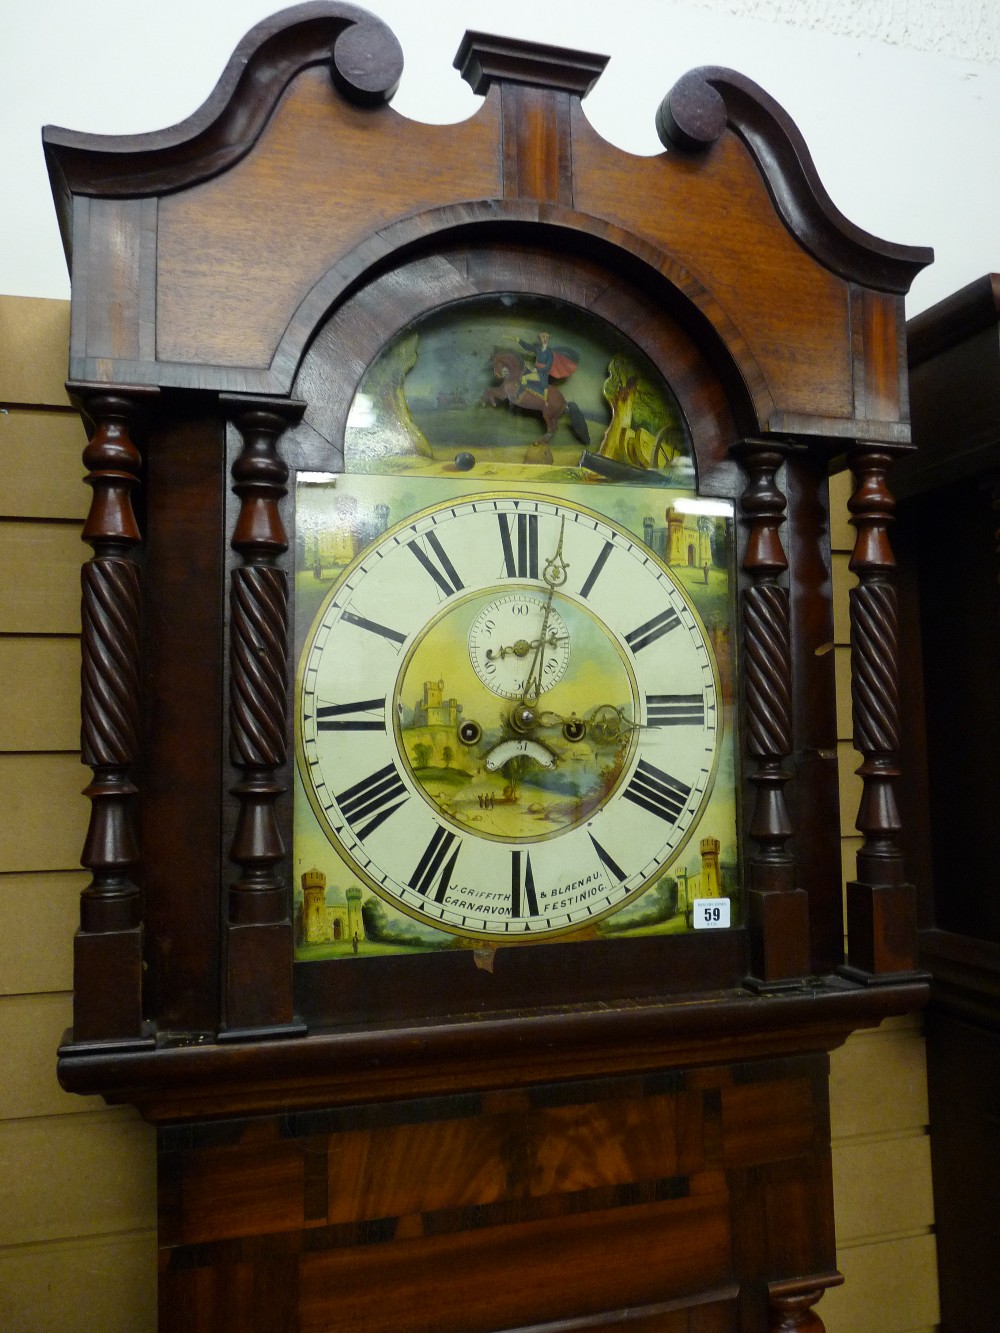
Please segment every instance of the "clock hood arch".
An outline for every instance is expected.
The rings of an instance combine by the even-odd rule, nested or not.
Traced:
[[[345,289],[339,271],[328,275],[303,306],[326,310],[308,337],[290,389],[295,398],[307,403],[302,432],[318,431],[338,456],[342,446],[348,413],[364,374],[384,349],[418,320],[452,304],[508,293],[547,299],[575,308],[620,331],[645,354],[674,391],[690,431],[701,485],[731,481],[733,465],[729,452],[735,441],[759,430],[773,406],[760,369],[738,331],[706,293],[665,261],[657,269],[637,245],[638,255],[613,242],[593,245],[589,256],[551,249],[553,229],[541,226],[527,233],[535,244],[503,242],[506,229],[472,224],[445,230],[434,248],[400,247],[398,263],[372,264],[363,277]],[[328,307],[326,284],[340,286],[342,295]],[[634,257],[634,266],[623,266],[622,255]]]
[[[722,385],[736,427],[743,435],[766,429],[776,407],[762,369],[745,337],[722,305],[675,256],[655,249],[639,236],[569,210],[549,209],[541,219],[537,207],[486,199],[456,209],[449,207],[407,219],[368,239],[319,278],[288,323],[270,366],[281,383],[291,385],[318,334],[341,306],[369,287],[386,309],[386,341],[390,341],[392,320],[404,318],[400,307],[386,296],[428,254],[464,254],[470,250],[495,257],[468,274],[455,274],[444,296],[436,290],[412,292],[410,319],[450,299],[529,284],[537,294],[555,296],[590,309],[595,304],[610,308],[608,293],[613,288],[630,290],[633,306],[640,291],[657,306],[664,319],[698,348],[690,352],[711,367]],[[574,264],[580,271],[579,284],[574,288]],[[518,276],[517,268],[531,265]]]

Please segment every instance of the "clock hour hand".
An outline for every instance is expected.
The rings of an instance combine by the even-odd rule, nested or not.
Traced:
[[[508,654],[524,658],[530,651],[535,650],[542,646],[553,646],[561,642],[568,641],[569,635],[559,635],[553,630],[547,634],[544,640],[540,638],[530,641],[522,639],[511,645],[503,646],[496,650],[488,649],[485,654],[486,660],[491,661],[503,660]]]

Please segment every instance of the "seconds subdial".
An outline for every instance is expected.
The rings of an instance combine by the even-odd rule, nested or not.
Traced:
[[[492,693],[509,700],[522,700],[530,685],[540,693],[553,687],[562,679],[569,663],[571,647],[568,630],[549,595],[533,588],[498,596],[482,609],[471,626],[468,640],[470,659],[477,676]],[[533,668],[538,681],[531,680]]]

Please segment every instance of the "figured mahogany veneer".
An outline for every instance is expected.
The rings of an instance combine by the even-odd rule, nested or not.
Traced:
[[[64,1085],[134,1104],[160,1127],[161,1324],[166,1329],[391,1329],[393,1333],[563,1333],[627,1328],[659,1333],[822,1329],[812,1305],[835,1282],[826,1057],[853,1029],[923,1002],[897,798],[903,735],[888,466],[909,444],[902,296],[931,253],[878,240],[853,227],[829,201],[794,123],[762,90],[731,70],[701,68],[679,79],[658,112],[664,155],[629,158],[599,139],[580,106],[605,58],[470,32],[455,63],[484,102],[465,123],[432,127],[403,119],[388,104],[402,71],[399,45],[380,21],[346,3],[305,3],[258,25],[242,42],[206,105],[172,130],[114,139],[49,128],[43,138],[65,245],[73,267],[70,388],[93,426],[86,459],[95,498],[84,536],[95,552],[84,570],[84,759],[94,770],[72,1029],[60,1053]],[[743,916],[732,930],[498,950],[489,972],[468,951],[295,965],[290,862],[293,745],[289,693],[295,473],[342,470],[346,417],[366,369],[395,336],[440,305],[509,292],[573,304],[624,332],[668,379],[690,432],[701,494],[731,500],[737,516],[739,727]],[[847,455],[855,472],[854,717],[865,791],[858,823],[865,840],[848,896],[848,965],[843,952],[827,473]]]

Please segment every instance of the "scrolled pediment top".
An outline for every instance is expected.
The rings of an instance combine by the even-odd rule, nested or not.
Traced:
[[[839,211],[824,188],[806,143],[791,117],[780,104],[748,77],[723,67],[706,66],[689,71],[678,80],[662,102],[656,116],[657,132],[666,149],[690,153],[707,152],[729,127],[751,153],[782,222],[801,245],[830,270],[862,286],[899,294],[906,294],[919,271],[934,261],[933,249],[887,242],[854,225]]]
[[[402,48],[384,21],[360,7],[334,0],[312,0],[282,11],[256,25],[238,45],[210,96],[190,117],[173,126],[146,134],[117,136],[91,134],[53,126],[43,128],[43,143],[54,194],[61,209],[65,206],[64,194],[131,198],[168,193],[229,169],[252,148],[287,86],[303,69],[329,63],[332,82],[342,97],[360,106],[375,106],[389,101],[397,89],[403,66]]]

